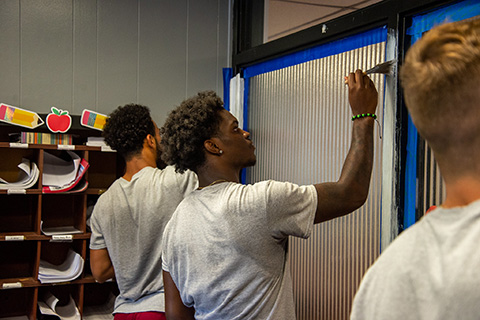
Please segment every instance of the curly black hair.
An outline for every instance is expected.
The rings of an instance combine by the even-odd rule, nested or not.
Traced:
[[[144,140],[148,134],[155,136],[155,128],[151,117],[149,108],[145,106],[137,104],[128,104],[124,106],[120,106],[110,114],[103,129],[103,136],[106,142],[111,148],[115,150],[127,161],[142,151]]]
[[[205,162],[204,141],[213,137],[218,133],[219,125],[221,120],[220,111],[224,110],[222,99],[216,95],[215,91],[204,91],[184,101],[175,109],[170,113],[164,125],[160,130],[162,138],[161,142],[162,146],[162,160],[171,165],[175,165],[176,171],[182,173],[187,169],[197,172],[197,169]]]

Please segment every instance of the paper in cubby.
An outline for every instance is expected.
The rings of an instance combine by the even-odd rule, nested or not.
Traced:
[[[42,192],[47,193],[74,192],[79,192],[83,191],[87,188],[88,184],[85,180],[81,180],[89,166],[89,164],[86,160],[79,157],[75,152],[67,151],[68,155],[71,157],[71,161],[67,161],[61,158],[47,152],[44,153],[44,164],[42,180],[43,185]]]
[[[42,180],[43,185],[50,186],[55,186],[59,187],[70,183],[75,180],[80,163],[81,159],[79,155],[74,152],[70,151],[66,151],[72,160],[67,161],[48,152],[44,152],[44,163]]]
[[[77,253],[70,248],[66,260],[60,265],[54,265],[44,260],[40,260],[39,273],[38,278],[41,283],[53,283],[71,281],[79,277],[83,270],[84,265],[84,261],[82,257]]]
[[[102,149],[102,151],[109,151],[111,152],[116,150],[111,149],[111,147],[105,142],[104,137],[88,137],[87,140],[86,145],[88,146],[101,147]]]
[[[46,292],[43,298],[43,301],[39,300],[38,304],[40,312],[44,315],[56,316],[61,320],[80,320],[81,318],[80,313],[78,309],[75,304],[75,302],[71,296],[69,296],[69,301],[67,305],[61,306],[58,305],[59,299],[49,292]]]
[[[44,227],[43,224],[43,219],[41,222],[41,232],[46,235],[48,236],[59,235],[78,234],[82,233],[82,231],[75,228],[76,227],[70,226],[50,227]]]
[[[16,166],[20,169],[17,181],[13,182],[9,182],[5,180],[0,177],[0,189],[4,190],[9,189],[27,189],[33,186],[38,181],[39,175],[39,170],[36,164],[25,158],[22,158],[22,162]]]

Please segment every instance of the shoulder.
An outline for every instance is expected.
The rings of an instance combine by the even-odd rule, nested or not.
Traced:
[[[95,207],[100,206],[104,203],[108,202],[113,196],[113,195],[117,193],[123,183],[128,183],[128,181],[127,181],[122,178],[118,178],[101,194],[97,201],[95,205]]]
[[[393,241],[390,245],[378,258],[365,274],[355,295],[352,307],[351,316],[351,320],[364,319],[378,320],[382,319],[409,319],[405,313],[412,312],[411,308],[415,304],[408,301],[415,296],[412,289],[412,281],[410,272],[411,268],[416,268],[407,260],[411,260],[410,247],[413,237],[408,234],[402,234]]]
[[[392,306],[390,300],[395,300],[398,306],[405,302],[412,293],[414,283],[417,273],[417,269],[422,258],[423,248],[421,237],[423,226],[419,222],[403,232],[385,249],[364,275],[355,298],[353,311],[358,312],[359,310],[374,309],[378,311]]]
[[[300,185],[290,182],[285,182],[273,180],[265,180],[252,184],[244,185],[245,188],[253,190],[261,190],[271,192],[310,192],[315,191],[315,187],[312,185]]]
[[[193,171],[189,170],[187,170],[183,173],[176,172],[175,167],[173,166],[167,166],[163,169],[156,169],[163,175],[167,178],[171,179],[175,179],[179,184],[189,184],[196,183],[198,180],[197,176]]]

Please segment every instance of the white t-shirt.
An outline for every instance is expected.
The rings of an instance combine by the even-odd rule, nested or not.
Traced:
[[[92,231],[90,243],[90,249],[107,249],[114,267],[116,279],[120,292],[116,300],[114,313],[127,313],[151,311],[164,311],[164,293],[161,266],[162,236],[164,228],[177,206],[185,196],[198,187],[197,175],[190,171],[180,174],[176,173],[173,167],[169,166],[162,170],[151,167],[145,167],[134,175],[130,181],[120,178],[115,181],[105,193],[100,196],[94,208],[91,219],[91,225]]]
[[[194,306],[196,319],[295,319],[295,311],[290,273],[286,259],[288,235],[306,238],[311,234],[317,205],[317,193],[314,186],[300,186],[290,183],[271,181],[265,181],[251,185],[243,185],[236,183],[219,183],[191,193],[178,207],[167,226],[164,233],[163,269],[169,272],[179,291],[184,304],[189,307]]]
[[[448,209],[438,208],[432,211],[413,226],[403,232],[384,252],[367,272],[355,297],[351,315],[352,320],[362,319],[375,320],[443,319],[448,320],[467,320],[480,319],[480,200],[467,206]]]

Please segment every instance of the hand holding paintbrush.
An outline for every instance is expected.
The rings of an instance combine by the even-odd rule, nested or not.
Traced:
[[[393,70],[393,67],[397,61],[394,59],[379,64],[372,68],[364,72],[364,75],[375,73],[390,75],[391,75]],[[345,83],[347,83],[347,81],[348,77],[345,77]]]

